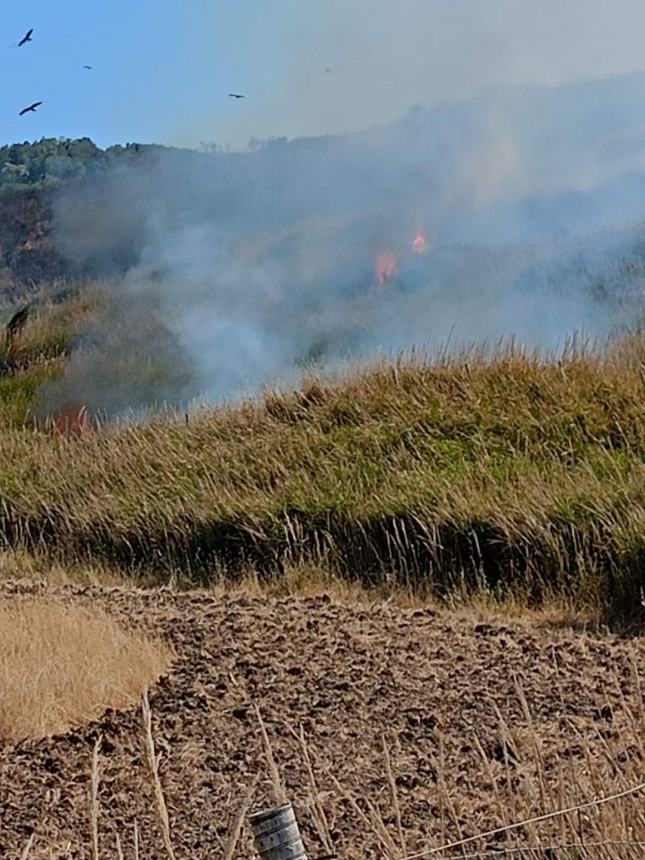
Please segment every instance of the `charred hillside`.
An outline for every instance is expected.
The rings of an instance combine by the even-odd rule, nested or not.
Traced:
[[[0,296],[10,301],[36,285],[62,278],[82,277],[93,274],[89,266],[79,267],[58,252],[53,232],[54,210],[53,201],[62,188],[80,190],[94,185],[98,178],[120,164],[147,164],[163,147],[134,144],[115,146],[102,150],[88,138],[75,140],[52,138],[0,147]]]
[[[23,189],[3,194],[0,198],[0,292],[5,299],[13,299],[30,287],[44,281],[50,281],[67,275],[69,268],[56,251],[51,236],[52,216],[50,194],[43,190]]]

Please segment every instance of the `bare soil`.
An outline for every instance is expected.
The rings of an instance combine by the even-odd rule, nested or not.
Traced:
[[[378,811],[395,842],[397,830],[382,748],[383,735],[390,750],[408,853],[485,831],[511,821],[615,792],[645,779],[645,721],[640,683],[645,673],[644,640],[489,621],[427,609],[403,610],[389,604],[344,605],[326,597],[276,599],[207,593],[42,586],[8,582],[0,588],[0,607],[43,592],[52,599],[101,607],[127,625],[136,625],[171,642],[178,656],[170,673],[149,693],[176,858],[220,857],[247,787],[260,775],[251,809],[271,804],[271,783],[253,705],[260,707],[288,795],[294,802],[312,859],[328,854],[312,816],[312,792],[301,747],[293,733],[303,728],[333,843],[338,857],[384,857],[368,806]],[[88,799],[92,749],[98,735],[102,738],[99,831],[101,858],[117,858],[116,835],[122,840],[125,857],[131,857],[135,820],[140,833],[142,859],[166,857],[155,813],[154,795],[146,762],[139,711],[107,712],[101,720],[47,740],[0,744],[0,857],[17,858],[31,833],[37,834],[30,857],[89,857]],[[619,836],[645,840],[645,797],[639,797],[536,829],[524,828],[512,838],[526,842]],[[244,830],[236,856],[250,857],[249,834]],[[513,844],[500,838],[475,847]]]

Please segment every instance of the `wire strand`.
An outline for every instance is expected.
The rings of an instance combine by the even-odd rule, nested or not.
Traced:
[[[611,841],[563,843],[547,845],[541,844],[510,848],[500,848],[490,849],[472,854],[463,854],[455,855],[455,860],[482,860],[520,854],[532,855],[542,852],[553,852],[574,849],[587,849],[618,847],[624,847],[645,849],[645,842],[635,841]],[[329,858],[322,858],[322,860],[329,860]]]
[[[586,809],[603,805],[638,793],[645,790],[645,782],[613,795],[584,803],[566,809],[548,813],[505,826],[442,846],[409,855],[403,860],[416,860],[464,846],[480,840],[514,830],[524,826],[538,823]]]

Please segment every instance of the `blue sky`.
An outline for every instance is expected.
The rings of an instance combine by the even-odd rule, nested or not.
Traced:
[[[3,8],[0,36],[2,143],[48,136],[90,136],[99,144],[134,141],[196,146],[203,140],[240,148],[252,137],[290,136],[354,130],[399,118],[414,104],[461,99],[485,87],[509,83],[541,83],[550,84],[633,71],[644,67],[645,4],[638,0],[402,0],[137,0],[29,0]],[[39,113],[18,118],[18,110],[36,100],[45,101]],[[35,28],[33,43],[18,49],[15,45],[30,26]],[[248,94],[245,102],[228,100],[231,89]]]

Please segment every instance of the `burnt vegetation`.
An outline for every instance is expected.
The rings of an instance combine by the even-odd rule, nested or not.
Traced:
[[[52,138],[33,143],[14,144],[0,147],[0,288],[3,296],[16,295],[37,285],[65,277],[85,274],[70,266],[57,251],[51,235],[52,219],[52,193],[64,186],[91,181],[118,163],[128,163],[150,157],[160,147],[131,144],[101,150],[88,138],[73,140]]]

